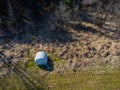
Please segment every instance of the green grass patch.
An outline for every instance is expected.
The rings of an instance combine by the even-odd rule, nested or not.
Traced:
[[[22,73],[26,75],[26,76],[31,82],[28,81],[29,80],[26,80],[24,75],[21,76],[16,72],[7,77],[1,78],[0,79],[1,84],[0,89],[1,90],[35,90],[69,90],[119,90],[120,88],[120,69],[110,69],[102,67],[98,68],[88,69],[75,72],[71,71],[69,71],[58,73],[54,73],[47,75],[43,76],[41,75],[47,71],[41,70],[36,64],[35,66],[34,62],[29,62],[28,64],[27,71]],[[34,86],[30,86],[30,83],[32,82],[35,83],[36,86],[37,84],[37,87],[33,85]],[[29,73],[31,74],[27,74],[27,72]],[[39,83],[37,82],[41,82]],[[41,83],[42,82],[42,85]]]
[[[75,73],[73,72],[65,72],[61,74],[63,75],[59,74],[55,74],[48,77],[47,76],[47,81],[45,82],[49,85],[47,86],[52,88],[48,90],[119,90],[120,88],[120,76],[119,78],[120,71],[115,70],[107,72],[105,70],[101,69],[97,70],[83,70]]]
[[[56,62],[63,63],[65,60],[59,57],[58,57],[56,53],[51,53],[53,54],[49,53],[48,54],[49,58],[54,62]]]
[[[47,75],[48,72],[40,69],[35,63],[34,60],[30,60],[26,65],[26,67],[25,72],[23,69],[19,69],[20,71],[21,72],[13,71],[15,72],[9,75],[10,76],[0,78],[0,90],[120,90],[120,68],[118,68],[116,69],[111,66],[111,64],[105,64],[101,66],[83,69],[80,71],[75,72],[71,71],[67,71],[56,73],[57,72],[53,73]],[[51,59],[54,62],[62,62],[65,61],[61,59],[57,57],[56,58],[56,54],[48,54]],[[23,64],[23,63],[19,63],[19,64],[22,68]]]
[[[29,68],[30,67],[32,67],[36,66],[34,61],[30,61],[25,65]]]
[[[24,75],[26,76],[22,75],[22,73],[19,73],[15,72],[17,73],[12,73],[12,74],[6,77],[0,78],[0,90],[44,90],[44,88],[43,88],[41,83],[36,83],[34,78],[31,78],[29,74],[28,76]]]

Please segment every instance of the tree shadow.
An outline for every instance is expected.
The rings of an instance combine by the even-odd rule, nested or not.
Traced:
[[[52,29],[51,31],[50,27],[47,26],[47,24],[45,24],[41,27],[34,28],[30,26],[29,26],[26,31],[21,33],[12,35],[13,36],[9,39],[13,40],[12,39],[14,40],[15,37],[16,39],[15,43],[16,42],[17,43],[32,44],[35,42],[38,43],[44,43],[42,44],[49,43],[62,43],[64,44],[69,42],[73,42],[76,40],[72,37],[72,33],[68,31],[68,30],[63,27],[59,26],[55,26],[55,29]],[[4,37],[3,39],[5,39]]]
[[[85,25],[80,24],[76,25],[68,23],[70,22],[62,21],[62,19],[53,18],[49,13],[44,19],[43,16],[41,20],[39,17],[39,20],[33,20],[34,22],[34,24],[27,24],[25,23],[20,25],[20,26],[17,28],[22,27],[24,28],[20,28],[24,31],[22,32],[17,33],[19,34],[14,34],[11,36],[9,36],[14,39],[15,37],[16,39],[16,41],[14,42],[18,43],[31,44],[37,41],[37,43],[60,43],[64,44],[69,42],[73,42],[77,40],[73,37],[72,33],[73,34],[72,32],[68,32],[70,31],[63,26],[66,25],[72,28],[77,31],[81,30],[79,31],[91,32],[95,34],[95,33],[99,33],[101,35],[107,36],[108,38],[113,39],[119,39],[119,33],[115,31],[113,32],[110,28],[109,30],[105,29],[103,30],[105,31],[95,30],[94,28],[83,26]],[[97,17],[96,19],[96,15],[91,14],[92,12],[91,13],[87,13],[89,12],[87,11],[83,9],[84,10],[78,11],[77,16],[76,13],[71,11],[72,12],[70,16],[68,14],[68,17],[72,17],[70,21],[71,21],[73,18],[75,22],[87,22],[93,24],[95,24],[95,20],[98,24],[100,24],[105,21],[104,19],[98,16]],[[112,31],[112,35],[108,34],[108,32],[111,33]],[[9,35],[9,32],[7,33],[8,35],[5,35],[7,36]],[[58,16],[53,15],[56,17]],[[3,40],[5,37],[2,38]],[[6,39],[8,38],[10,37],[7,37],[6,38]],[[95,12],[93,10],[94,14]],[[33,17],[32,15],[31,17]],[[57,26],[56,24],[57,22]]]
[[[13,71],[13,73],[14,71],[16,75],[18,75],[24,84],[26,88],[32,90],[30,89],[40,90],[44,90],[44,89],[41,85],[43,84],[40,84],[44,81],[40,81],[36,79],[38,78],[34,78],[36,77],[32,75],[31,72],[29,72],[25,70],[23,69],[25,68],[23,68],[17,64],[12,61],[14,60],[9,60],[6,58],[6,54],[5,56],[1,51],[0,53],[0,57],[4,64],[4,66],[0,67],[0,69],[5,68],[5,66],[8,66],[6,68],[10,68],[8,69],[12,71],[10,71],[9,71],[6,73],[5,74],[2,78],[4,79],[4,77],[8,76],[12,73],[9,72]],[[37,83],[39,85],[36,85],[36,81]],[[34,80],[31,80],[32,79]]]
[[[112,25],[109,25],[109,28],[106,28],[108,25],[104,24],[106,23],[106,18],[102,18],[100,14],[100,16],[97,16],[97,14],[94,15],[93,13],[97,13],[93,11],[93,12],[90,11],[89,13],[85,11],[84,12],[84,8],[83,10],[77,13],[78,15],[75,15],[76,13],[73,13],[73,16],[71,20],[73,20],[75,23],[72,23],[72,24],[68,22],[64,24],[74,30],[80,32],[78,31],[91,32],[94,34],[97,34],[101,36],[104,36],[112,40],[119,41],[120,39],[120,28],[119,26],[115,26],[111,24]],[[88,24],[89,25],[83,25],[82,22],[84,22]],[[109,20],[108,20],[108,22],[112,22]],[[76,23],[77,21],[78,23],[77,25]],[[113,27],[115,28],[117,29],[113,29]],[[114,20],[113,22],[115,23]],[[109,18],[109,14],[108,17]],[[75,39],[74,40],[75,42]]]
[[[120,31],[119,29],[116,29],[114,30],[110,28],[100,27],[93,24],[92,25],[91,23],[86,21],[87,24],[91,24],[92,26],[86,25],[87,26],[83,25],[82,24],[81,22],[77,24],[74,24],[68,23],[68,26],[73,29],[79,33],[80,33],[80,31],[86,32],[87,33],[92,32],[90,33],[96,34],[102,36],[104,36],[112,40],[119,41],[120,39],[120,35],[119,31]],[[118,27],[113,27],[116,28]],[[83,22],[84,22],[84,21],[83,20]],[[112,28],[112,25],[111,26]]]
[[[105,31],[104,35],[105,35],[111,39],[114,40],[120,41],[120,28],[118,26],[118,29],[116,25],[115,29],[114,29],[103,27],[101,28]],[[110,25],[111,27],[113,26],[111,25]]]

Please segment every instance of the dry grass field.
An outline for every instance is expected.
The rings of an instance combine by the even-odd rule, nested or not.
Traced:
[[[41,27],[44,29],[38,29],[34,30],[33,35],[31,32],[25,33],[19,36],[19,35],[11,39],[6,38],[2,39],[0,39],[0,90],[56,90],[119,90],[120,88],[120,76],[119,78],[120,70],[120,36],[119,29],[115,29],[113,23],[110,25],[107,23],[101,28],[87,22],[84,22],[80,23],[75,21],[71,21],[68,23],[63,23],[60,25],[53,26],[53,24],[49,22],[43,26]],[[54,66],[53,71],[50,72],[48,71],[41,70],[34,62],[34,57],[37,51],[46,51],[48,55],[53,62]],[[12,64],[8,65],[6,65],[6,63],[1,62],[3,60],[11,60]]]

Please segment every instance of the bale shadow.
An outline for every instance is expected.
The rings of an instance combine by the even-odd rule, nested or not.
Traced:
[[[48,57],[47,67],[46,65],[38,65],[39,68],[46,71],[53,71],[54,69],[54,64],[52,60]]]

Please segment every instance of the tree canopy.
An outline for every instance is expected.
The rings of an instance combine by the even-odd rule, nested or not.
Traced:
[[[35,21],[35,22],[40,19],[37,19],[42,17],[42,18],[49,13],[53,13],[56,9],[59,10],[60,10],[60,7],[64,3],[66,9],[72,10],[73,13],[76,7],[77,9],[77,13],[81,12],[86,11],[87,13],[96,12],[96,14],[94,20],[98,20],[98,16],[100,15],[104,16],[103,17],[104,22],[109,15],[114,15],[119,16],[120,12],[120,5],[119,7],[120,1],[118,0],[23,0],[25,1],[18,0],[1,0],[0,5],[0,28],[3,32],[3,30],[9,31],[13,33],[19,32],[18,28],[20,28],[19,24],[24,23],[27,21]],[[102,19],[99,20],[101,21],[97,21],[97,22],[101,22]],[[75,13],[72,14],[75,15]],[[103,23],[102,21],[101,25]],[[62,1],[62,4],[61,3]]]

